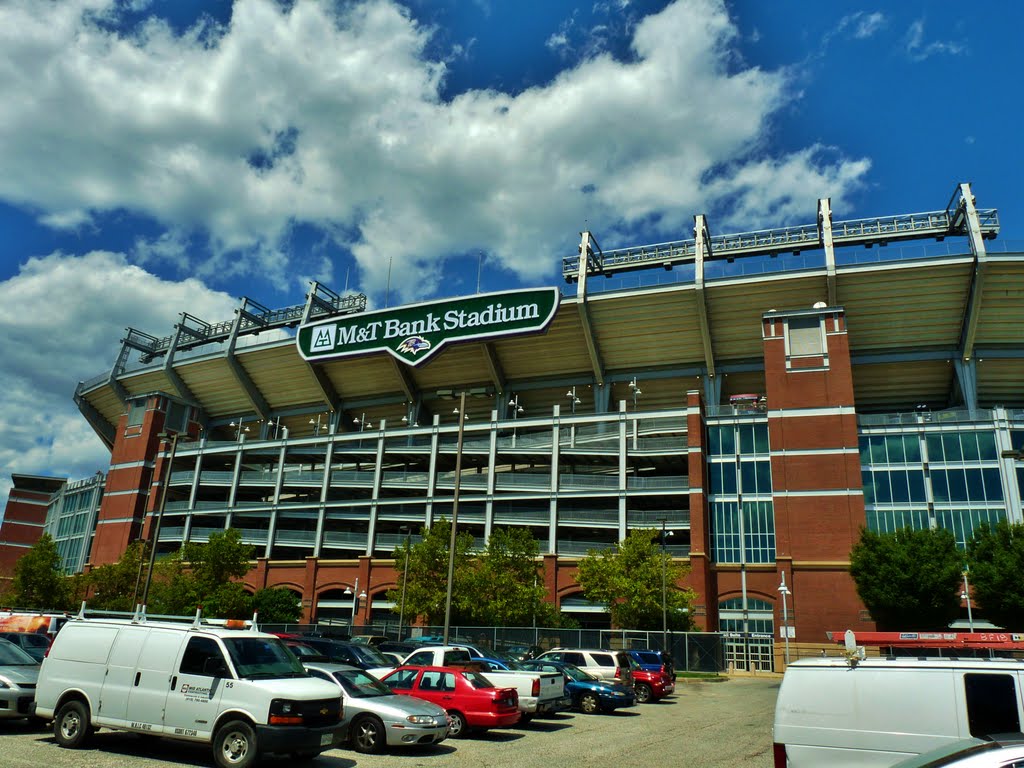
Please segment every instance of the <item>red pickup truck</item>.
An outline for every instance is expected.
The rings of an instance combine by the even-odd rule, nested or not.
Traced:
[[[403,666],[382,677],[381,681],[397,694],[409,695],[435,703],[447,711],[450,721],[449,736],[454,737],[466,736],[471,730],[508,727],[517,723],[521,719],[516,688],[498,688],[478,672],[447,667],[409,667]]]

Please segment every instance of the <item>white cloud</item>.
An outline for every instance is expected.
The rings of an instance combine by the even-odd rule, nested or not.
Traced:
[[[813,150],[765,157],[765,136],[773,114],[794,96],[784,73],[737,67],[734,49],[738,36],[721,0],[678,0],[653,17],[629,21],[634,57],[625,63],[601,52],[604,30],[595,30],[571,67],[546,84],[515,94],[474,90],[444,102],[440,95],[446,64],[425,54],[432,33],[391,0],[337,3],[296,0],[289,8],[273,0],[236,0],[230,24],[220,29],[205,22],[181,36],[156,20],[127,35],[90,22],[91,14],[116,18],[114,0],[7,0],[0,13],[0,199],[40,210],[51,226],[82,226],[90,212],[131,211],[160,220],[172,234],[136,245],[135,258],[168,260],[212,283],[250,272],[274,284],[320,268],[308,262],[296,267],[286,244],[296,222],[320,228],[352,251],[360,263],[362,289],[383,291],[389,259],[402,282],[392,281],[392,300],[420,298],[435,290],[445,255],[487,249],[489,262],[526,280],[549,279],[582,220],[589,219],[600,233],[626,232],[639,222],[660,221],[664,237],[682,237],[693,212],[725,206],[740,193],[743,213],[785,212],[786,200],[813,194],[795,180],[815,180],[821,193],[839,197],[858,184],[867,163]],[[212,249],[185,248],[184,231],[208,234]],[[766,185],[755,192],[735,187],[751,175]]]
[[[80,257],[56,253],[27,261],[15,275],[0,284],[0,338],[4,338],[4,354],[0,356],[0,422],[5,426],[0,451],[0,509],[5,507],[11,473],[57,475],[78,479],[108,466],[110,455],[72,402],[76,382],[101,374],[103,365],[114,365],[126,327],[170,333],[183,306],[204,320],[219,321],[230,319],[238,301],[224,294],[209,290],[198,280],[167,282],[131,264],[120,254],[93,252]]]
[[[922,61],[936,54],[957,55],[967,52],[966,46],[961,43],[950,41],[925,41],[924,19],[918,19],[911,24],[904,39],[904,51],[912,61]]]

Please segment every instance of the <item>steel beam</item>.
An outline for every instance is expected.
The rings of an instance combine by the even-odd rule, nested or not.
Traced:
[[[710,326],[707,314],[707,299],[705,293],[704,264],[706,259],[711,259],[710,240],[705,215],[699,214],[694,217],[695,223],[694,229],[695,237],[695,295],[697,306],[697,313],[703,344],[705,361],[708,376],[714,378],[716,374],[714,355]]]
[[[589,263],[601,250],[589,231],[583,231],[581,237],[577,299],[577,307],[581,322],[584,338],[594,375],[595,383],[599,386],[604,386],[604,368],[597,340],[593,330],[593,326],[589,313],[586,281]]]

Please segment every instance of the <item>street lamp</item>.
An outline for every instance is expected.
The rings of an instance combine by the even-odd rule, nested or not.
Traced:
[[[406,534],[405,547],[404,568],[401,595],[400,611],[399,630],[399,638],[400,642],[402,638],[402,628],[404,621],[405,605],[408,576],[410,549],[411,529],[407,526],[401,526],[400,532],[404,531]]]
[[[250,428],[244,425],[244,420],[241,416],[236,425],[235,421],[230,422],[229,426],[235,428],[236,428],[236,441],[240,440],[243,433],[247,434],[250,432]]]
[[[352,613],[350,627],[350,634],[354,634],[356,617],[358,606],[358,601],[367,597],[365,590],[359,593],[359,578],[357,577],[353,588],[346,588],[343,594],[347,595],[352,594]]]
[[[366,420],[366,416],[364,411],[359,418],[353,418],[353,423],[359,427],[359,431],[361,432],[368,428],[372,429],[372,422]]]
[[[157,435],[162,441],[170,437],[171,444],[167,460],[167,469],[164,475],[164,480],[161,490],[160,500],[153,526],[153,532],[151,536],[148,568],[140,602],[144,607],[147,603],[155,564],[156,554],[163,514],[165,509],[168,487],[170,483],[175,455],[180,433],[176,432],[170,435],[164,432]]]
[[[669,654],[668,638],[667,615],[667,563],[668,555],[666,549],[666,543],[667,537],[672,536],[674,532],[666,531],[666,519],[661,519],[661,535],[660,539],[662,555],[662,601],[663,623],[663,650]]]
[[[968,575],[968,569],[965,567],[962,573],[964,588],[961,597],[965,600],[968,614],[969,631],[973,634],[974,630],[971,601],[969,588]]]
[[[789,636],[788,610],[787,597],[792,594],[786,583],[784,570],[781,573],[781,581],[778,590],[782,598],[783,620],[783,632],[785,647],[785,662],[788,667],[790,661]]]
[[[581,401],[576,395],[576,388],[574,384],[571,389],[566,393],[566,397],[569,401],[572,415],[575,416],[576,411],[576,407]],[[572,423],[570,429],[570,444],[573,448],[575,445],[576,427],[575,423]]]
[[[318,413],[315,419],[311,418],[308,423],[311,425],[315,425],[315,436],[319,436],[320,429],[321,423],[321,419],[323,415]]]
[[[632,393],[633,407],[634,412],[637,410],[638,398],[642,393],[637,381],[635,375],[628,385]]]
[[[517,393],[509,400],[508,405],[511,409],[514,423],[513,431],[512,446],[515,446],[517,430],[515,424],[519,414],[524,413],[524,408],[519,405],[519,398]]]
[[[447,645],[449,640],[450,620],[454,573],[457,524],[460,487],[465,417],[466,393],[464,389],[460,394],[460,402],[457,410],[459,417],[457,438],[456,459],[450,541],[449,545],[445,611],[442,644]]]
[[[267,424],[268,427],[273,427],[273,438],[275,441],[278,437],[278,433],[281,426],[281,420],[279,416],[276,420],[271,419]]]

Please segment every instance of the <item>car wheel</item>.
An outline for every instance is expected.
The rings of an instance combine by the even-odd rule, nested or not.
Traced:
[[[73,700],[65,703],[58,711],[54,721],[54,736],[56,741],[60,746],[73,749],[83,747],[91,736],[93,728],[90,722],[88,706],[80,700]]]
[[[649,703],[652,699],[652,690],[650,686],[645,683],[640,683],[635,686],[636,701],[639,703]]]
[[[580,700],[580,707],[583,712],[588,714],[592,714],[600,711],[600,706],[599,701],[596,695],[588,693],[583,695]]]
[[[226,723],[217,730],[213,743],[213,752],[215,761],[220,768],[249,768],[256,760],[258,751],[255,731],[249,723],[241,720],[234,720]]]
[[[351,738],[353,749],[357,752],[367,754],[376,754],[382,752],[386,741],[386,733],[383,723],[375,717],[369,716],[360,716],[353,723],[351,729]]]
[[[463,714],[455,710],[448,711],[449,723],[449,736],[456,738],[464,737],[468,734],[469,728]]]
[[[535,715],[532,713],[521,713],[520,719],[519,723],[524,725],[529,723],[533,720]]]

